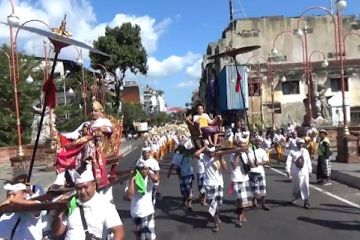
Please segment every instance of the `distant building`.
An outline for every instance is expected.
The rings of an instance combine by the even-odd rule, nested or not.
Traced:
[[[164,94],[162,90],[156,90],[146,85],[147,86],[143,88],[142,95],[144,109],[147,115],[152,114],[160,112],[166,112],[166,103],[164,98]]]
[[[124,88],[122,92],[122,99],[124,103],[139,103],[141,102],[140,93],[140,87],[138,83],[134,81],[125,81],[124,84]]]
[[[233,89],[237,80],[233,70],[234,64],[232,58],[224,56],[220,58],[210,59],[209,57],[228,51],[230,47],[237,48],[254,45],[261,45],[258,50],[242,54],[236,56],[237,63],[248,68],[242,75],[244,82],[243,90],[247,89],[246,94],[250,122],[257,122],[262,118],[267,127],[271,126],[272,119],[271,112],[275,112],[275,126],[281,126],[290,121],[301,123],[307,119],[308,103],[310,97],[313,120],[319,117],[319,111],[314,109],[321,109],[321,116],[327,115],[326,119],[334,125],[341,124],[343,115],[339,55],[336,51],[339,47],[335,41],[335,25],[331,15],[326,16],[307,16],[300,23],[301,27],[305,29],[307,37],[307,47],[310,73],[309,78],[310,84],[306,81],[304,41],[294,34],[298,27],[299,17],[291,17],[277,16],[239,19],[224,30],[220,39],[215,42],[208,44],[203,60],[202,68],[203,70],[199,88],[199,96],[202,102],[214,113],[223,113],[220,100],[227,89],[213,93],[209,89],[214,82],[222,83],[226,81],[229,87]],[[359,57],[360,49],[358,40],[354,37],[348,37],[345,42],[344,63],[345,93],[345,100],[347,119],[353,124],[360,123],[360,78]],[[360,28],[360,20],[355,16],[343,16],[343,33],[357,33]],[[273,98],[270,90],[273,84]],[[220,89],[220,84],[213,88]],[[256,58],[255,54],[262,55]],[[271,50],[276,46],[276,51]],[[222,75],[224,71],[228,72]]]

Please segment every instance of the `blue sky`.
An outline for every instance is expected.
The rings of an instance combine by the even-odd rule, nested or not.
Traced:
[[[184,107],[185,103],[190,101],[191,93],[196,88],[200,74],[200,62],[208,44],[219,39],[223,30],[227,26],[229,18],[229,11],[228,0],[125,0],[16,0],[16,12],[21,14],[21,22],[34,18],[41,19],[53,26],[57,26],[65,13],[68,15],[68,29],[74,33],[74,37],[85,42],[90,42],[103,34],[106,25],[115,26],[128,21],[139,24],[143,30],[143,43],[149,54],[148,62],[150,69],[147,77],[128,75],[127,79],[137,81],[143,85],[148,84],[156,89],[165,90],[165,99],[169,107],[177,106]],[[277,15],[298,16],[308,7],[317,5],[330,7],[330,0],[241,0],[234,0],[235,17],[242,17],[240,4],[243,9],[246,17],[256,17]],[[21,47],[28,52],[41,54],[41,44],[33,38],[24,33]],[[347,0],[348,6],[345,10],[345,14],[360,14],[360,0]],[[61,58],[76,59],[74,50],[68,49],[63,52]],[[8,41],[8,31],[0,31],[0,39],[2,43]],[[9,9],[8,0],[0,0],[0,9]],[[0,14],[0,20],[4,21],[9,13],[3,10]],[[318,14],[323,12],[313,11],[308,14]]]

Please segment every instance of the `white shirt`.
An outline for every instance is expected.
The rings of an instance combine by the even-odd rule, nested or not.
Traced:
[[[293,150],[292,149],[289,153],[286,163],[286,171],[292,175],[294,176],[297,175],[301,176],[305,176],[310,175],[308,174],[312,172],[312,165],[309,153],[307,149],[305,148]],[[296,167],[295,163],[298,157],[302,156],[301,155],[303,156],[304,162],[303,168],[299,169],[300,168]]]
[[[289,138],[288,142],[286,147],[290,150],[296,150],[297,148],[296,143],[296,139],[291,137],[292,138]]]
[[[269,162],[269,159],[267,154],[265,150],[261,148],[256,148],[258,149],[255,149],[256,158],[256,162],[259,163],[264,163]],[[250,172],[257,173],[259,173],[263,175],[264,177],[265,173],[264,168],[262,165],[259,165],[259,166],[252,168]],[[253,154],[252,152],[251,154]]]
[[[78,203],[83,205],[84,213],[85,218],[87,223],[89,232],[99,238],[106,239],[107,230],[117,226],[121,226],[122,222],[114,205],[113,205],[107,200],[102,196],[96,192],[92,198],[88,201],[84,203]],[[85,239],[85,234],[83,226],[81,219],[80,210],[77,206],[74,210],[63,222],[67,227],[66,235],[64,240],[74,240]]]
[[[271,149],[272,142],[270,138],[269,139],[265,138],[264,138],[262,143],[261,146],[263,149],[267,150]]]
[[[17,213],[3,214],[0,218],[0,239],[10,239],[11,235],[11,232],[19,218],[21,219],[17,227],[13,237],[14,240],[43,240],[42,227],[42,223],[41,216],[36,216],[30,213],[21,213]]]
[[[198,162],[197,160],[197,170],[198,174],[204,174],[205,172],[205,167],[204,162],[199,160]]]
[[[147,187],[147,189],[144,195],[138,193],[137,187],[135,185],[135,194],[131,199],[130,213],[133,219],[134,218],[138,217],[142,218],[154,213],[155,212],[154,207],[152,200],[152,192],[153,184],[151,180],[149,182],[149,177],[146,177],[144,180]],[[125,191],[127,191],[129,186],[129,180],[128,182]]]
[[[222,186],[224,185],[222,173],[220,169],[220,164],[219,160],[215,160],[214,158],[210,158],[206,155],[202,153],[201,155],[200,153],[200,157],[199,161],[202,161],[204,165],[205,169],[205,173],[204,184],[208,186]]]
[[[251,157],[253,153],[252,154],[252,150],[251,153],[247,153],[249,154],[249,157],[248,159],[247,155],[245,152],[240,153],[242,158],[243,162],[240,160],[238,165],[236,167],[231,173],[231,181],[234,182],[244,182],[249,180],[248,174],[245,174],[244,168],[243,167],[243,163],[245,164],[249,164],[249,158],[250,158],[250,161],[252,161]],[[232,160],[235,161],[236,157]]]

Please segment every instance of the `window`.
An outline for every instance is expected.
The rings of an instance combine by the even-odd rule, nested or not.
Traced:
[[[283,83],[282,84],[282,91],[283,95],[300,94],[300,88],[299,81],[288,81]]]
[[[336,53],[334,52],[328,52],[328,58],[336,58]],[[341,54],[344,56],[346,56],[346,53],[344,52]],[[338,54],[339,56],[339,53]]]
[[[359,124],[360,122],[360,107],[352,107],[351,110],[351,121],[352,123],[356,123]]]
[[[285,55],[283,56],[271,56],[271,61],[274,62],[286,62],[287,60],[287,56]]]
[[[331,78],[330,81],[331,90],[332,92],[336,92],[341,91],[341,78]],[[344,78],[345,86],[345,91],[349,91],[348,80],[348,78],[346,77]]]
[[[256,81],[255,79],[252,79],[252,81],[249,81],[249,95],[250,97],[255,96],[260,96],[261,92],[261,83]]]

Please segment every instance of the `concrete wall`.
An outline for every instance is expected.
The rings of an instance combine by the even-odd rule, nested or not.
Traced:
[[[327,90],[325,95],[329,97],[341,94],[341,92],[331,92],[330,78],[340,74],[339,62],[336,58],[335,28],[334,21],[330,15],[324,16],[310,16],[299,20],[299,17],[287,18],[281,16],[241,19],[236,21],[235,26],[235,31],[230,31],[229,28],[225,29],[220,40],[216,43],[210,43],[203,61],[208,62],[207,57],[230,49],[253,45],[260,45],[261,48],[252,52],[237,55],[236,59],[238,63],[243,64],[261,62],[261,77],[264,82],[263,87],[263,102],[267,102],[271,101],[270,86],[267,76],[267,67],[266,62],[274,45],[278,51],[278,57],[283,58],[280,62],[272,57],[272,68],[274,72],[274,101],[281,102],[282,114],[276,114],[275,120],[278,126],[285,123],[290,119],[293,121],[302,122],[305,109],[303,101],[307,97],[308,91],[308,86],[305,80],[303,58],[304,55],[302,41],[291,32],[306,25],[308,29],[307,39],[308,55],[311,62],[310,66],[315,74],[319,83],[324,84]],[[350,78],[349,85],[350,91],[346,93],[346,98],[351,107],[360,106],[360,91],[356,91],[360,88],[359,70],[360,38],[357,36],[350,35],[346,39],[346,49],[345,76]],[[300,81],[300,94],[284,95],[282,91],[282,85],[279,80],[284,75],[289,79],[294,78]],[[355,16],[343,16],[343,25],[344,33],[348,33],[356,30],[360,25]],[[232,58],[219,58],[214,60],[215,68],[218,72],[227,64],[232,62]],[[321,69],[321,63],[324,58],[322,54],[314,51],[321,51],[330,63],[327,69]],[[264,107],[264,119],[267,123],[269,119]],[[262,55],[262,57],[252,57],[256,54]],[[295,77],[291,75],[298,75]]]

